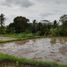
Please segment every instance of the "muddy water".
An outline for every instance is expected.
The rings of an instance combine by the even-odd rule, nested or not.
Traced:
[[[41,60],[45,61],[45,60],[49,61],[53,61],[57,62],[66,63],[67,65],[67,38],[40,38],[42,39],[37,39],[22,41],[12,42],[10,43],[0,44],[0,52],[9,54],[18,56],[19,57],[31,58],[35,60]]]

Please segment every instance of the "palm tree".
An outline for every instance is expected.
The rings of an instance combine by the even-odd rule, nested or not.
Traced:
[[[1,33],[3,33],[4,24],[4,20],[5,20],[4,14],[1,14],[0,17],[0,23],[1,29]]]

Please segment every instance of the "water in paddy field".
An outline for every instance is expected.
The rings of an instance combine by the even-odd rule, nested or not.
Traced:
[[[19,57],[30,58],[34,59],[35,60],[40,60],[47,61],[45,60],[49,61],[53,61],[57,62],[66,63],[67,65],[67,38],[42,38],[38,39],[35,39],[23,41],[12,42],[10,43],[0,44],[0,52],[12,55],[15,55]]]

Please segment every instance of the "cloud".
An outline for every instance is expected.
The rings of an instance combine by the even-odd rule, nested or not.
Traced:
[[[65,14],[67,14],[67,6],[66,8],[67,4],[67,0],[0,0],[0,13],[4,13],[8,21],[7,22],[6,20],[7,24],[11,22],[13,22],[13,18],[17,16],[21,16],[19,15],[24,16],[25,16],[30,19],[32,20],[36,19],[39,20],[43,19],[41,20],[45,19],[44,20],[46,19],[52,21],[56,19],[59,20],[58,18],[62,15]]]
[[[22,7],[28,7],[33,5],[33,3],[31,1],[27,0],[4,0],[6,1],[2,4],[4,5],[11,6],[15,5],[14,6],[18,5]]]

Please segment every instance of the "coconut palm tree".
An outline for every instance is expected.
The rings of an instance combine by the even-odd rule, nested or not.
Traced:
[[[4,23],[5,19],[4,14],[1,14],[0,17],[0,23],[1,33],[3,33]]]

